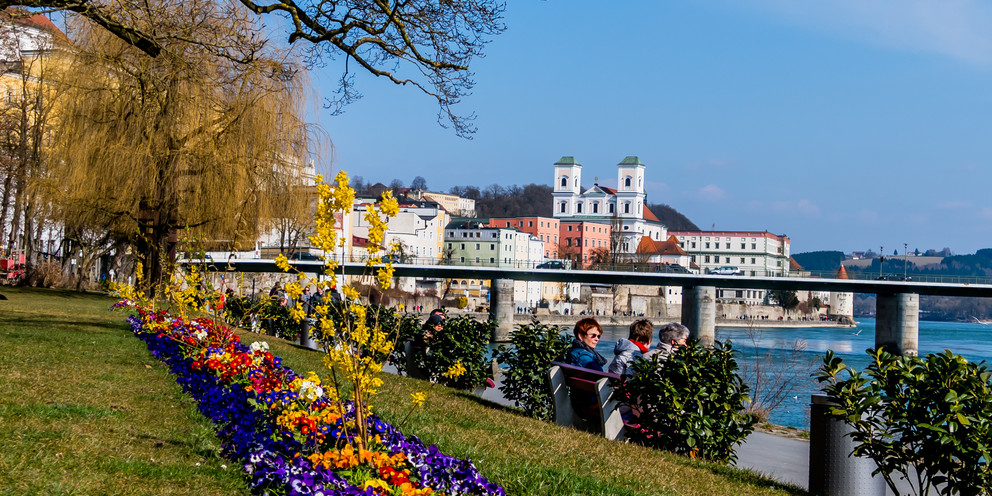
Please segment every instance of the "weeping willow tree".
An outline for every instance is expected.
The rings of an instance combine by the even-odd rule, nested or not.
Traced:
[[[40,189],[47,192],[65,226],[84,232],[105,229],[124,234],[144,263],[144,279],[151,290],[162,279],[163,267],[175,259],[176,232],[187,229],[208,240],[224,240],[232,247],[257,240],[260,229],[277,216],[292,215],[283,208],[307,208],[306,202],[277,202],[282,194],[299,194],[308,176],[303,172],[313,145],[302,117],[302,97],[307,94],[305,77],[288,52],[267,46],[252,15],[245,10],[203,1],[146,2],[128,14],[137,27],[150,32],[168,32],[159,55],[153,58],[102,29],[82,21],[73,29],[77,51],[59,79],[63,90],[51,169]]]

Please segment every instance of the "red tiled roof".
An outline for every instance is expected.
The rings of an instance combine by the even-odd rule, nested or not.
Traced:
[[[643,219],[648,221],[655,222],[660,222],[660,220],[656,217],[654,213],[652,212],[645,206],[643,210]]]
[[[805,269],[795,260],[795,259],[790,256],[789,262],[790,264],[790,270],[793,271],[801,271]]]
[[[47,17],[41,14],[34,14],[21,8],[13,7],[8,7],[3,10],[2,17],[9,19],[18,24],[48,32],[62,39],[68,39],[63,32]]]
[[[608,193],[612,195],[616,195],[617,191],[616,189],[611,188],[599,185],[598,186],[599,188]]]
[[[677,241],[673,241],[672,237],[665,241],[654,241],[648,236],[642,236],[635,253],[647,254],[666,255],[673,255],[682,256],[687,254],[682,248],[678,246]]]
[[[846,270],[844,266],[842,264],[839,269],[836,275],[837,280],[838,279],[849,279],[849,277]]]

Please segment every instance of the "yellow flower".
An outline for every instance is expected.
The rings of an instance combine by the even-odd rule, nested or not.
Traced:
[[[275,263],[277,267],[285,272],[289,272],[291,269],[287,258],[283,254],[279,254],[275,259]]]
[[[466,369],[459,361],[454,364],[442,375],[447,378],[454,379],[460,377],[466,373]]]
[[[422,407],[425,402],[427,398],[427,394],[423,392],[420,392],[411,394],[413,406]]]
[[[354,288],[350,286],[343,286],[342,290],[347,300],[356,300],[360,297],[360,293]]]

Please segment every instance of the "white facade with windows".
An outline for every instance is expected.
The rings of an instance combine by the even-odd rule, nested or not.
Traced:
[[[645,165],[635,156],[628,156],[617,165],[617,189],[612,189],[596,184],[585,192],[581,192],[581,180],[582,166],[572,156],[563,156],[554,166],[553,214],[555,218],[608,223],[623,237],[619,247],[623,252],[634,253],[642,237],[647,236],[654,240],[664,240],[667,236],[667,228],[646,208],[645,181]]]
[[[678,238],[680,246],[700,268],[703,273],[725,266],[739,267],[741,277],[762,276],[788,277],[790,272],[790,239],[784,235],[776,235],[765,232],[715,231],[672,231],[670,234]],[[767,296],[766,291],[717,288],[717,299],[724,301],[741,301],[751,304],[763,302]]]

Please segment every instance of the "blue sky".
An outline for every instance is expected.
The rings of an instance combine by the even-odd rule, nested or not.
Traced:
[[[383,182],[424,176],[433,191],[461,185],[552,183],[552,164],[562,155],[574,155],[583,165],[583,184],[588,187],[598,175],[603,185],[616,185],[616,164],[627,155],[637,155],[646,166],[648,202],[670,204],[704,229],[765,230],[792,238],[793,251],[880,249],[949,248],[956,253],[971,253],[992,243],[992,1],[857,0],[809,1],[764,0],[659,2],[653,1],[515,0],[506,7],[507,31],[489,46],[486,57],[472,62],[477,86],[459,107],[462,113],[477,113],[475,139],[464,140],[436,124],[436,104],[415,90],[365,76],[357,78],[365,97],[337,117],[320,110],[314,115],[333,144],[324,167]],[[312,75],[318,94],[329,94],[340,67],[332,65]]]

